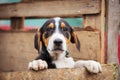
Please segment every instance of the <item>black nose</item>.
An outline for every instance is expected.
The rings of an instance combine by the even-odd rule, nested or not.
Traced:
[[[55,41],[54,39],[54,44],[57,46],[59,46],[63,43],[61,39],[56,39]]]

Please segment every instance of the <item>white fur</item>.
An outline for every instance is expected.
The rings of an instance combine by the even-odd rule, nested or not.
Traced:
[[[61,39],[63,43],[62,44],[62,48],[65,52],[67,50],[66,43],[66,41],[63,35],[59,33],[54,33],[49,40],[48,44],[47,49],[51,56],[56,52],[52,51],[54,48],[54,40],[57,39]],[[57,53],[59,53],[58,51]],[[60,53],[61,53],[61,52],[60,51]]]
[[[54,18],[55,22],[55,26],[56,28],[55,33],[59,33],[59,28],[58,30],[59,26],[60,17],[56,17]]]
[[[94,73],[98,73],[102,71],[102,69],[100,63],[92,60],[84,61],[85,60],[80,60],[76,62],[74,67],[77,68],[75,67],[80,68],[85,67],[89,72]]]
[[[55,63],[57,69],[58,68],[74,68],[74,62],[73,58],[69,57],[69,58],[64,57],[64,58],[59,59],[55,61],[52,62]]]
[[[46,62],[46,61],[40,59],[38,60],[34,60],[31,62],[29,62],[28,69],[32,69],[38,71],[38,70],[47,69],[48,67],[47,63]]]
[[[64,56],[60,57],[56,60],[52,62],[56,65],[56,68],[80,68],[85,67],[89,72],[93,73],[97,73],[102,72],[102,69],[100,63],[92,60],[84,61],[85,60],[80,60],[76,62],[75,63],[72,57],[67,58]],[[35,60],[29,63],[28,68],[28,69],[32,69],[38,71],[38,70],[47,69],[48,67],[47,63],[44,61],[40,59],[39,60]]]
[[[59,22],[60,18],[59,17],[55,17],[57,18],[54,18],[55,22],[55,31],[51,37],[50,38],[48,44],[47,49],[51,56],[55,55],[54,54],[54,53],[58,53],[58,54],[62,52],[60,51],[56,52],[52,51],[54,48],[54,40],[59,39],[61,39],[63,43],[62,44],[62,48],[65,52],[67,50],[65,37],[64,36],[61,32],[60,34],[59,27]]]

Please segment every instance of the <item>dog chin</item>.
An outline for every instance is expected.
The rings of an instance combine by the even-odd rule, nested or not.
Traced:
[[[64,52],[66,51],[62,50],[52,50],[50,54],[53,59],[54,60],[55,60],[59,59],[60,55],[64,55]]]
[[[63,50],[54,50],[51,52],[58,54],[60,54],[64,52]]]
[[[60,49],[51,49],[53,50],[47,49],[49,53],[55,54],[53,53],[59,54],[64,52],[64,50]]]

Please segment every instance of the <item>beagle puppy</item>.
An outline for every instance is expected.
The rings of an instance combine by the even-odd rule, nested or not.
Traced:
[[[34,60],[30,62],[29,61],[28,68],[36,71],[45,69],[50,68],[78,68],[85,67],[89,72],[94,73],[98,73],[102,71],[102,69],[100,63],[92,60],[86,60],[88,61],[82,60],[80,60],[75,62],[72,57],[70,57],[68,56],[69,52],[68,51],[67,46],[71,41],[71,43],[75,43],[77,49],[80,51],[80,42],[77,36],[74,31],[67,22],[63,19],[59,17],[54,17],[56,18],[52,18],[48,20],[47,20],[41,28],[42,29],[39,29],[35,35],[34,44],[35,48],[38,50],[39,56]],[[41,45],[43,46],[40,46]]]

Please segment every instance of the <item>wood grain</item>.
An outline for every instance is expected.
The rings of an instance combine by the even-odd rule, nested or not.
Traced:
[[[83,28],[86,28],[88,26],[93,27],[91,28],[96,29],[100,31],[101,31],[101,27],[100,18],[100,13],[98,14],[88,14],[83,16]]]
[[[105,0],[101,0],[101,8],[100,19],[101,33],[100,32],[101,37],[101,41],[100,46],[101,44],[101,50],[100,59],[101,63],[105,63],[105,56],[106,58],[105,53],[105,41],[104,43],[105,39]]]
[[[80,16],[82,14],[95,14],[100,12],[100,0],[68,0],[70,1],[66,0],[65,1],[63,0],[56,0],[48,1],[50,0],[45,1],[41,0],[43,1],[32,2],[26,3],[25,2],[19,3],[4,4],[0,4],[0,19],[14,17],[40,17],[38,18],[45,17],[54,17],[56,16],[65,17]]]
[[[104,25],[104,21],[105,15],[104,17],[105,13],[105,1],[103,0],[101,0],[100,5],[101,3],[101,12],[98,14],[88,14],[84,15],[83,22],[83,27],[85,28],[89,26],[93,28],[94,29],[98,30],[100,33],[100,50],[101,48],[100,54],[97,55],[99,55],[98,60],[99,62],[104,63],[105,63],[105,55],[104,50],[105,52],[104,48],[105,44],[104,43],[104,36],[105,30]]]
[[[75,46],[76,45],[71,43],[70,45],[69,43],[68,50],[69,51],[71,56],[74,57],[75,60],[81,60],[79,59],[86,60],[95,60],[100,62],[98,59],[101,57],[99,55],[101,51],[100,50],[100,35],[99,31],[91,32],[93,31],[76,31],[76,33],[80,41],[81,46],[80,51],[80,53]]]
[[[120,22],[120,9],[119,0],[115,0],[111,1],[107,0],[107,4],[108,2],[107,7],[107,11],[106,15],[107,23],[107,63],[118,63],[118,37]]]
[[[26,70],[29,62],[35,59],[38,55],[37,51],[34,47],[34,36],[36,32],[33,33],[29,32],[1,32],[0,35],[0,46],[1,44],[0,49],[0,71],[13,71]],[[96,31],[97,32],[87,31],[76,31],[78,37],[81,43],[81,48],[80,53],[77,49],[74,43],[73,45],[72,43],[68,45],[68,50],[70,54],[70,56],[71,56],[76,60],[96,60],[97,62],[97,58],[100,56],[97,54],[100,54],[100,35],[99,35],[100,33]]]
[[[24,28],[24,18],[22,17],[14,17],[10,18],[11,20],[11,30],[23,30]]]
[[[1,72],[0,75],[0,80],[118,80],[114,78],[113,73],[115,73],[114,68],[113,69],[112,65],[104,65],[103,63],[102,68],[103,68],[102,73],[95,74],[91,74],[87,72],[85,68],[82,68],[78,69],[80,68],[70,69],[49,69],[36,72],[34,71],[27,71],[29,70],[23,71],[7,72]]]
[[[120,23],[120,0],[106,0],[107,4],[106,6],[107,8],[106,15],[106,19],[107,23],[106,21],[107,27],[107,63],[118,63],[119,65],[118,58],[118,38]],[[120,80],[120,65],[119,67],[119,76],[118,74],[119,78],[118,80]]]

